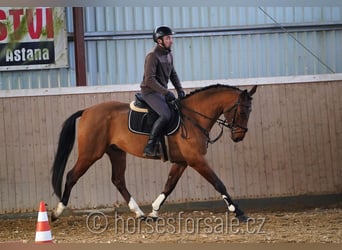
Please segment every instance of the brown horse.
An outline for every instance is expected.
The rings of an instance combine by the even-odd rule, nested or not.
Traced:
[[[52,183],[54,191],[60,200],[56,209],[52,214],[53,221],[62,213],[68,202],[72,188],[83,174],[99,159],[106,153],[109,157],[112,165],[112,174],[111,179],[127,203],[131,211],[135,213],[137,217],[146,217],[127,189],[125,183],[126,153],[144,158],[143,150],[148,138],[147,136],[130,132],[128,125],[129,104],[112,101],[99,104],[73,114],[65,121],[61,131],[56,155],[52,170]],[[210,140],[209,133],[216,122],[222,127],[225,126],[231,128],[231,139],[235,142],[242,141],[247,131],[247,125],[251,108],[252,95],[256,92],[256,85],[249,91],[218,84],[195,90],[179,101],[179,107],[182,119],[181,129],[168,138],[173,162],[163,191],[152,204],[152,212],[148,215],[156,220],[161,206],[168,196],[172,192],[185,169],[188,165],[194,169],[210,183],[220,193],[228,208],[232,212],[241,220],[247,219],[243,212],[233,201],[229,195],[224,184],[210,167],[205,157]],[[75,138],[75,120],[81,116],[78,126],[78,159],[74,166],[67,174],[64,191],[62,196],[62,182],[67,160],[72,150]],[[225,120],[218,119],[223,114]]]

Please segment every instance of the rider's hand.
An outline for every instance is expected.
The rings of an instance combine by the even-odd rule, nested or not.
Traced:
[[[181,90],[177,92],[178,96],[178,99],[181,99],[185,97],[185,92],[182,90]]]
[[[170,102],[176,99],[174,94],[170,91],[168,91],[168,92],[165,96],[166,101]]]

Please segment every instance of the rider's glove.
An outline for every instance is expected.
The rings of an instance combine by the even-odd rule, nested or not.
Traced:
[[[168,91],[168,92],[165,96],[166,101],[171,102],[176,99],[174,94],[170,91]]]
[[[179,90],[177,93],[178,95],[178,99],[181,99],[185,97],[185,92],[183,90]]]

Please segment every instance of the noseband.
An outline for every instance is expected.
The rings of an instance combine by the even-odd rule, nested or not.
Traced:
[[[245,134],[248,130],[248,128],[236,123],[237,117],[237,111],[239,106],[249,107],[250,106],[242,105],[240,102],[240,94],[239,97],[237,101],[233,106],[222,112],[222,114],[231,113],[229,112],[234,112],[234,114],[232,119],[229,123],[226,118],[225,120],[219,118],[217,119],[209,117],[201,113],[184,106],[181,107],[185,109],[202,117],[212,121],[215,120],[215,123],[217,123],[221,129],[221,130],[218,136],[214,139],[210,139],[209,132],[209,131],[202,127],[194,120],[190,117],[183,114],[183,116],[199,129],[207,138],[208,139],[208,143],[212,144],[214,143],[222,136],[223,132],[223,127],[226,127],[230,129],[233,135],[236,133],[236,129],[238,128],[242,129]],[[182,136],[187,139],[186,132],[185,134],[183,130]]]

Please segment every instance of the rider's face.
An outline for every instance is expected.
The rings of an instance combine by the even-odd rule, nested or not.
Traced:
[[[163,37],[162,38],[164,44],[162,44],[166,49],[170,49],[173,43],[172,35],[167,35]]]

